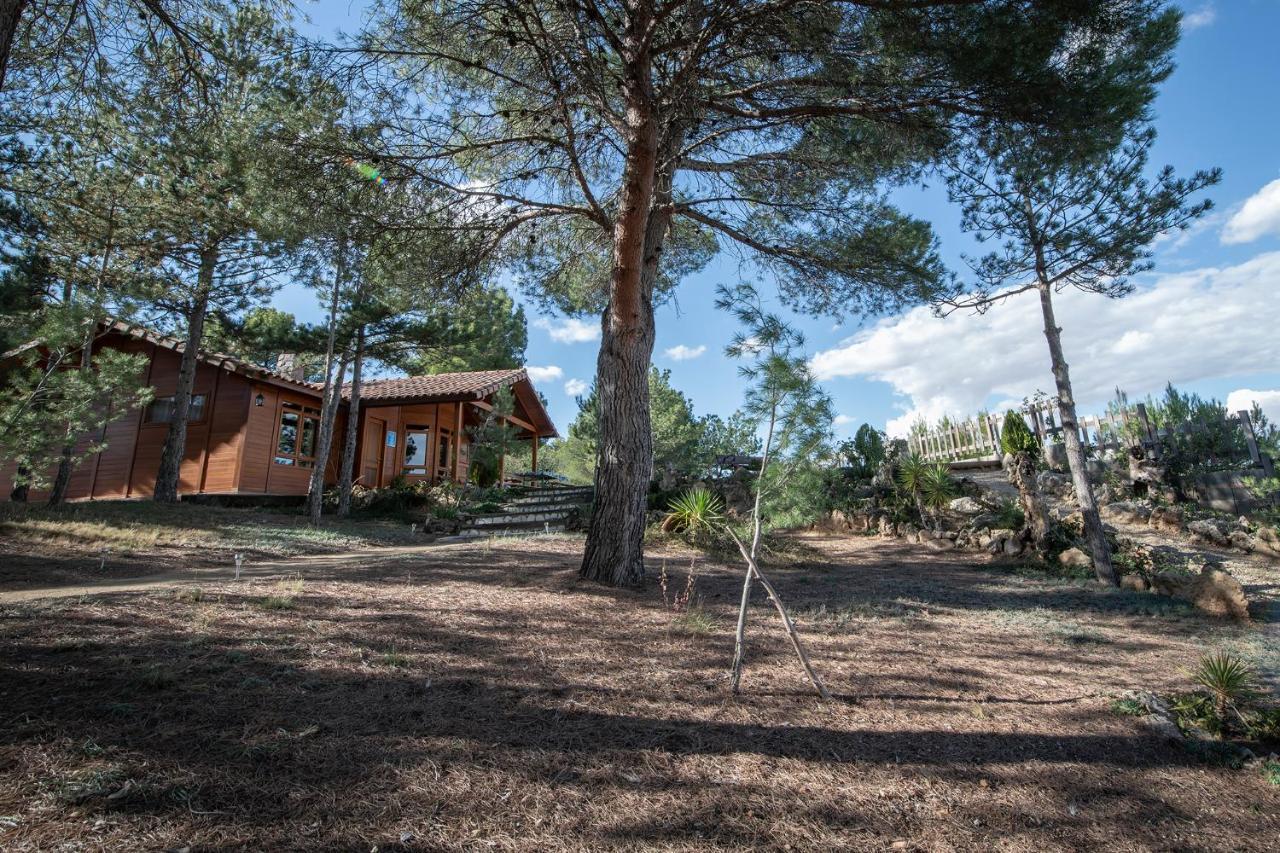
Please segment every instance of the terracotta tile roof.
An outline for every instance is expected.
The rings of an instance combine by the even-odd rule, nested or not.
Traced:
[[[500,370],[448,373],[399,378],[378,379],[362,383],[361,400],[370,402],[398,399],[410,399],[429,401],[440,401],[464,399],[481,399],[503,387],[527,378],[524,368]],[[343,390],[343,399],[350,399],[350,385],[346,384]]]

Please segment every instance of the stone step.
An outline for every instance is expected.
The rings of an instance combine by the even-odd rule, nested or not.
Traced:
[[[572,506],[557,510],[511,511],[471,516],[467,522],[467,526],[484,527],[490,527],[511,524],[518,525],[532,522],[551,521],[562,521],[572,513]]]
[[[448,537],[442,537],[436,542],[464,541],[490,537],[502,538],[506,536],[524,536],[542,533],[559,533],[564,532],[566,526],[562,523],[536,522],[528,524],[507,526],[494,529],[482,527],[465,527],[456,534]]]

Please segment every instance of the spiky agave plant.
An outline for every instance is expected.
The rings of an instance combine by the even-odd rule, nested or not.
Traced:
[[[922,498],[922,484],[929,466],[919,455],[912,453],[904,458],[897,464],[896,480],[899,490],[907,495],[915,505],[922,524],[927,522],[925,508]]]
[[[943,509],[954,499],[958,496],[959,491],[946,463],[938,462],[925,467],[920,485],[920,492],[925,505],[934,511]]]
[[[667,532],[706,530],[723,520],[724,504],[719,497],[703,487],[695,487],[672,500],[661,528]]]
[[[1237,656],[1222,652],[1203,656],[1192,674],[1195,683],[1206,690],[1213,699],[1216,713],[1221,724],[1225,725],[1228,710],[1235,709],[1239,715],[1239,705],[1256,695],[1256,673],[1247,663]]]

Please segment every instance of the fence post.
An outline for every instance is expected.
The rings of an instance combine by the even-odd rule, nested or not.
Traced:
[[[1274,477],[1274,466],[1270,457],[1261,453],[1257,443],[1256,434],[1249,413],[1241,409],[1238,414],[1250,454],[1251,459],[1256,467],[1262,468],[1268,477]]]

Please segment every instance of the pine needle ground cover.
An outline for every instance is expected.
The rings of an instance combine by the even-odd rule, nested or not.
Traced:
[[[814,558],[771,570],[835,699],[816,701],[764,597],[753,599],[743,695],[733,699],[726,682],[740,578],[737,568],[698,563],[697,590],[712,631],[683,631],[653,580],[644,592],[613,591],[575,580],[583,543],[568,537],[449,546],[401,562],[307,571],[305,580],[265,579],[0,605],[0,849],[100,849],[877,850],[1269,850],[1280,835],[1280,789],[1261,775],[1206,762],[1110,705],[1134,686],[1165,693],[1187,688],[1187,670],[1205,648],[1266,646],[1276,625],[1228,626],[1187,611],[1150,615],[1133,593],[989,569],[971,558],[870,539],[804,537]],[[695,555],[671,545],[650,555],[653,579],[664,561],[683,568]]]

